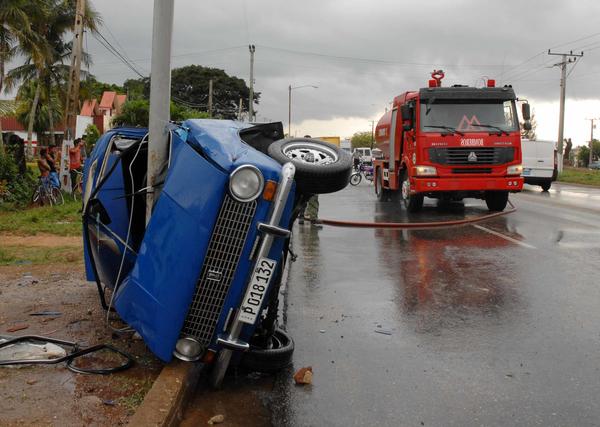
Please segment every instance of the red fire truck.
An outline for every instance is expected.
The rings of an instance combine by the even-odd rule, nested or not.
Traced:
[[[520,130],[516,106],[517,99],[512,86],[495,87],[495,80],[487,80],[486,87],[478,88],[459,85],[442,87],[443,70],[435,70],[427,87],[404,93],[394,98],[392,108],[378,122],[375,133],[379,156],[373,161],[375,189],[379,201],[400,197],[410,213],[421,209],[425,197],[449,200],[461,200],[466,197],[483,198],[491,211],[502,211],[506,207],[509,192],[519,192],[523,186]],[[525,129],[531,129],[529,104],[524,103],[521,110]]]

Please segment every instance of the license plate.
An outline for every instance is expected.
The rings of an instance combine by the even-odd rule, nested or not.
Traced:
[[[531,169],[523,169],[522,175],[524,176],[528,176],[531,175]]]
[[[266,258],[260,258],[256,264],[255,269],[240,308],[240,314],[238,318],[241,322],[249,324],[254,324],[260,311],[260,309],[276,266],[276,261]]]

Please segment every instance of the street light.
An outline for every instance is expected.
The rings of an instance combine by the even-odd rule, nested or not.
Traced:
[[[311,85],[305,85],[293,87],[290,84],[288,87],[288,137],[291,137],[291,94],[292,90],[303,88],[311,87],[316,89],[319,86]]]

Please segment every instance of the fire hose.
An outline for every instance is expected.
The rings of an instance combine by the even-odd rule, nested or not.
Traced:
[[[512,213],[516,211],[516,207],[509,201],[510,209],[500,212],[496,212],[472,218],[468,218],[456,220],[439,221],[429,222],[374,222],[352,221],[333,219],[316,219],[312,223],[337,227],[368,228],[403,229],[445,228],[457,226],[462,226],[487,220]]]

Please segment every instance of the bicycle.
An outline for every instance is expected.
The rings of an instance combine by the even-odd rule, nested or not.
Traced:
[[[38,179],[38,186],[34,190],[31,200],[33,205],[43,206],[48,205],[52,206],[55,202],[54,198],[51,184],[49,178],[40,176]]]
[[[354,186],[358,185],[361,181],[363,176],[364,176],[366,180],[372,182],[373,180],[373,167],[367,165],[363,163],[360,163],[357,170],[351,175],[350,180],[350,184]]]
[[[83,184],[83,172],[82,172],[78,170],[73,170],[76,174],[75,184],[73,185],[72,196],[75,201],[80,200],[82,199],[83,187],[82,182]]]
[[[53,199],[55,205],[63,205],[65,202],[60,186],[60,183],[57,172],[50,172],[49,180],[51,189],[51,195]]]

